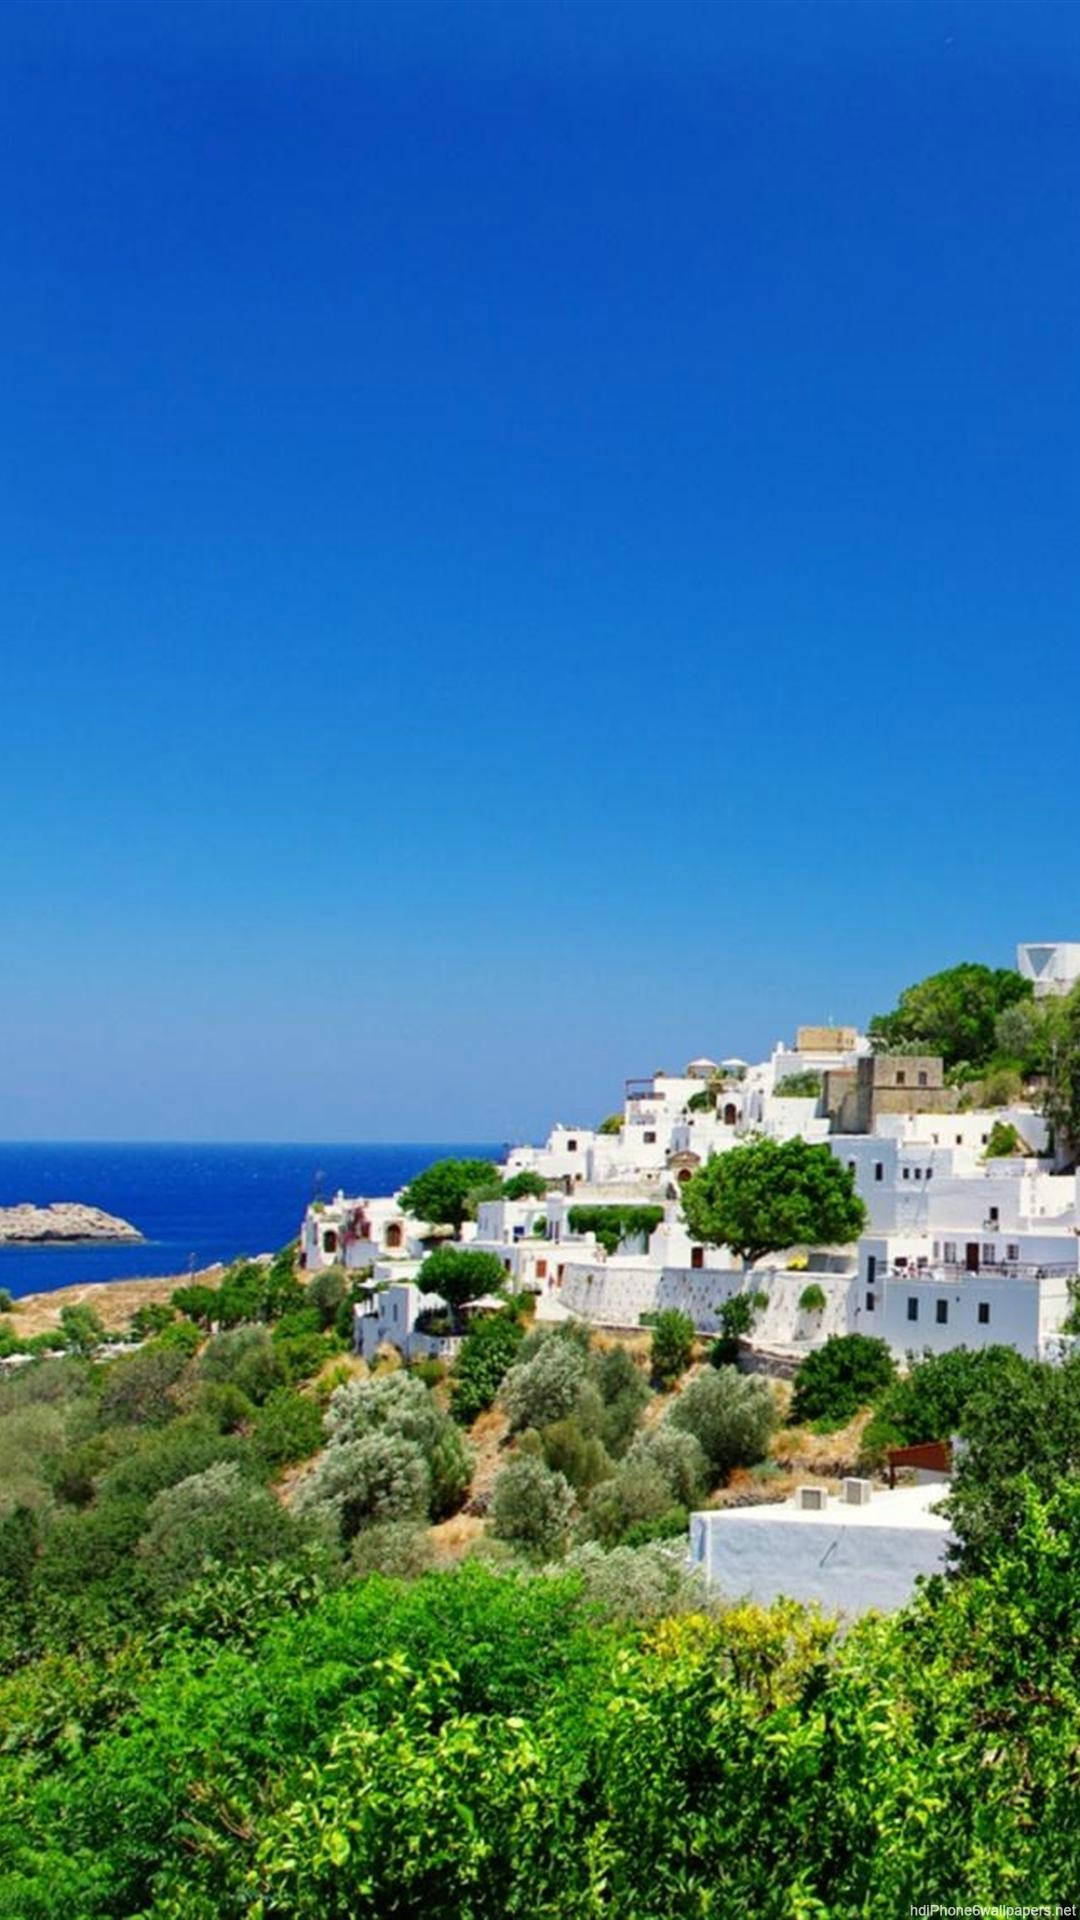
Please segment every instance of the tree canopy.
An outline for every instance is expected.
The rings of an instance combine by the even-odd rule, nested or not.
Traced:
[[[506,1275],[501,1262],[495,1254],[467,1247],[445,1246],[435,1250],[425,1260],[418,1274],[417,1283],[423,1290],[439,1294],[451,1307],[459,1307],[465,1302],[500,1290],[505,1283]]]
[[[947,1069],[963,1065],[979,1070],[991,1062],[997,1049],[997,1021],[1006,1010],[1033,997],[1033,985],[1011,969],[992,969],[982,964],[966,962],[940,971],[904,989],[893,1012],[873,1016],[868,1031],[876,1051],[917,1050],[941,1057]]]
[[[497,1170],[493,1162],[479,1159],[446,1158],[433,1163],[414,1178],[404,1190],[402,1201],[405,1211],[417,1219],[435,1224],[448,1225],[458,1230],[469,1215],[470,1197],[476,1189],[494,1185],[499,1191]]]
[[[778,1142],[762,1138],[711,1157],[682,1188],[683,1211],[693,1238],[712,1244],[725,1244],[748,1261],[793,1245],[848,1244],[863,1231],[867,1211],[855,1192],[853,1175],[825,1145],[810,1145],[800,1139]]]

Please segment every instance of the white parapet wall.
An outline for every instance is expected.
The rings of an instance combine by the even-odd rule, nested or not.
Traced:
[[[701,1333],[718,1333],[721,1328],[720,1309],[729,1298],[747,1291],[763,1294],[767,1303],[757,1311],[752,1338],[767,1346],[805,1348],[820,1344],[832,1334],[851,1332],[855,1327],[856,1288],[852,1274],[756,1268],[749,1276],[734,1270],[666,1267],[659,1271],[642,1263],[609,1261],[566,1266],[558,1298],[565,1309],[593,1324],[627,1328],[639,1326],[641,1314],[676,1308],[688,1314]],[[818,1285],[826,1298],[823,1310],[806,1312],[799,1303],[808,1285]]]

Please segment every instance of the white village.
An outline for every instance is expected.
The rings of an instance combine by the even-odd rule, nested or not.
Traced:
[[[975,1105],[934,1054],[884,1048],[853,1027],[805,1025],[761,1062],[707,1057],[626,1081],[622,1107],[598,1125],[555,1124],[543,1144],[513,1146],[499,1171],[511,1192],[481,1198],[457,1229],[416,1219],[397,1196],[336,1195],[309,1205],[301,1227],[299,1265],[308,1275],[335,1266],[361,1280],[354,1316],[354,1349],[370,1362],[388,1348],[407,1360],[453,1361],[470,1322],[502,1304],[494,1293],[463,1303],[458,1313],[420,1282],[426,1260],[447,1240],[498,1258],[507,1294],[532,1296],[537,1323],[573,1322],[624,1332],[648,1327],[666,1310],[682,1311],[704,1337],[730,1326],[730,1302],[742,1299],[739,1361],[744,1370],[790,1378],[806,1355],[835,1336],[862,1334],[883,1340],[899,1365],[914,1356],[1005,1346],[1030,1360],[1061,1361],[1080,1340],[1071,1330],[1080,1282],[1080,1174],[1054,1142],[1038,1084],[1005,1086],[1001,1102]],[[709,1576],[766,1602],[781,1592],[855,1609],[901,1604],[918,1576],[945,1565],[949,1527],[935,1508],[948,1475],[947,1454],[915,1448],[901,1486],[883,1493],[863,1479],[845,1479],[839,1499],[800,1487],[786,1504],[691,1516],[690,1556]],[[846,1168],[865,1211],[865,1228],[852,1244],[794,1245],[753,1258],[694,1236],[683,1209],[684,1192],[699,1168],[761,1139],[825,1147]],[[1033,1003],[1063,999],[1080,979],[1080,942],[1020,944],[1015,969]]]

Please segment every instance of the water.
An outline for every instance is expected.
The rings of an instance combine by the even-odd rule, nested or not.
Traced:
[[[278,1248],[296,1235],[305,1207],[318,1190],[326,1198],[339,1189],[371,1197],[392,1193],[430,1162],[447,1154],[501,1159],[504,1147],[439,1144],[376,1145],[0,1144],[0,1206],[68,1201],[100,1207],[140,1228],[146,1241],[134,1245],[0,1246],[0,1282],[13,1296],[93,1281],[172,1274]]]

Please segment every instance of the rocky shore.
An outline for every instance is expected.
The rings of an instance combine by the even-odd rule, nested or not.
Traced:
[[[0,1243],[34,1243],[91,1241],[106,1242],[139,1242],[145,1237],[134,1225],[100,1209],[75,1203],[53,1203],[45,1207],[24,1204],[0,1209]]]

